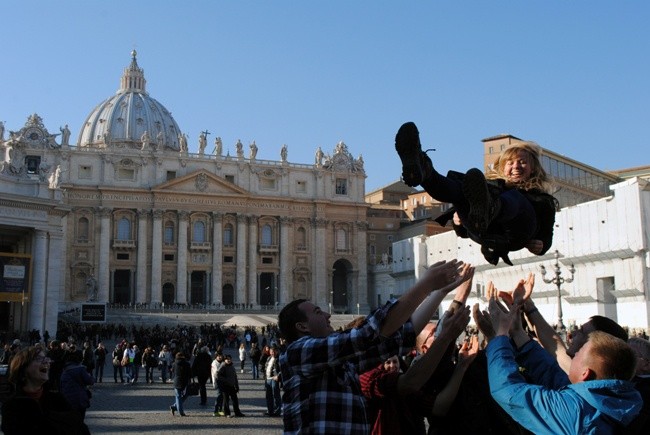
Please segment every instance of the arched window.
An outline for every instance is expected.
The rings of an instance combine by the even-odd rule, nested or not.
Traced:
[[[194,223],[193,230],[193,242],[197,243],[201,243],[205,242],[205,223],[201,221],[198,221]]]
[[[338,228],[336,234],[336,249],[339,250],[346,250],[347,248],[347,233],[345,229],[341,228]]]
[[[78,221],[78,235],[77,239],[80,241],[88,241],[89,239],[89,222],[87,218],[85,217],[81,217]]]
[[[174,244],[175,240],[174,233],[174,223],[170,221],[169,221],[165,223],[164,234],[164,243],[167,244]]]
[[[272,234],[272,229],[270,225],[267,224],[262,227],[262,245],[264,245],[268,246],[273,245]]]
[[[223,242],[224,246],[233,246],[233,228],[232,224],[229,223],[224,226],[223,237]]]
[[[131,233],[131,223],[129,219],[123,216],[118,222],[117,235],[117,240],[132,240]]]

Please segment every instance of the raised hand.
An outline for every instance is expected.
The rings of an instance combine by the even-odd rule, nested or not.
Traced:
[[[468,306],[464,306],[454,311],[448,311],[444,317],[443,323],[441,326],[442,330],[442,334],[449,333],[454,339],[460,335],[465,329],[469,323],[470,317],[470,311]]]
[[[466,280],[461,283],[457,288],[455,293],[454,300],[459,302],[464,305],[467,300],[472,289],[473,278],[475,270],[475,268],[468,265],[469,266],[467,270],[467,276]]]
[[[481,311],[477,302],[472,308],[473,318],[476,324],[479,329],[484,335],[489,342],[492,338],[496,335],[490,317],[489,313],[485,310]]]
[[[479,348],[478,335],[472,335],[469,340],[464,342],[459,352],[458,357],[458,364],[466,366],[470,365],[472,361],[476,358]]]

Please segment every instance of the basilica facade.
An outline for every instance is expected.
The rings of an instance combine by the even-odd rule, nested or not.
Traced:
[[[4,157],[0,174],[0,250],[4,271],[19,270],[10,264],[22,262],[27,271],[21,286],[4,279],[0,306],[1,329],[55,331],[58,312],[75,308],[85,302],[156,306],[179,304],[196,306],[254,308],[279,307],[296,298],[306,298],[340,312],[367,308],[365,172],[362,157],[354,158],[342,141],[328,151],[316,149],[313,163],[293,163],[287,145],[278,146],[278,161],[257,159],[258,144],[235,144],[236,155],[224,154],[220,137],[208,146],[207,131],[198,136],[198,152],[189,152],[187,138],[168,110],[146,92],[146,79],[134,52],[130,64],[124,69],[118,92],[97,105],[80,127],[76,143],[70,143],[71,134],[67,125],[53,135],[38,114],[29,115],[25,126],[2,126],[0,144]]]

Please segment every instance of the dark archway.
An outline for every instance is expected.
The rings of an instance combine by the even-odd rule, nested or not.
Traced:
[[[195,271],[191,273],[190,286],[191,284],[190,295],[190,304],[203,304],[207,303],[206,296],[207,292],[206,291],[206,272],[202,271]]]
[[[113,278],[113,302],[119,304],[129,304],[131,301],[130,293],[131,283],[131,271],[129,270],[120,269],[114,271]]]
[[[175,286],[171,283],[166,283],[163,285],[162,292],[162,302],[167,305],[171,305],[171,304],[175,303]]]
[[[260,286],[260,295],[259,297],[260,305],[267,306],[274,305],[276,301],[276,294],[275,277],[274,273],[261,273],[259,278]]]
[[[350,291],[351,290],[348,285],[349,281],[349,276],[352,268],[350,263],[345,260],[337,260],[333,266],[333,271],[331,297],[331,301],[333,312],[338,313],[347,313],[349,305]]]
[[[233,286],[231,284],[227,284],[223,286],[222,293],[222,301],[223,305],[227,306],[231,306],[234,305],[235,301],[235,294]]]

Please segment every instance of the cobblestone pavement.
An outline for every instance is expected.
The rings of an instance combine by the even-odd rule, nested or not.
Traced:
[[[98,383],[93,386],[93,396],[86,417],[86,422],[92,434],[120,434],[124,435],[161,434],[216,434],[235,430],[238,435],[249,434],[277,434],[282,432],[282,418],[263,416],[266,410],[264,384],[263,380],[253,380],[249,369],[244,374],[238,373],[240,388],[239,396],[240,408],[246,417],[238,418],[214,417],[213,410],[216,392],[208,383],[208,406],[200,406],[200,396],[189,397],[184,404],[187,417],[172,416],[168,407],[173,403],[173,388],[170,382],[164,384],[157,378],[154,384],[143,383],[145,370],[140,370],[140,382],[133,385],[114,383],[112,367],[107,364],[103,383]],[[156,377],[160,373],[156,369]]]

